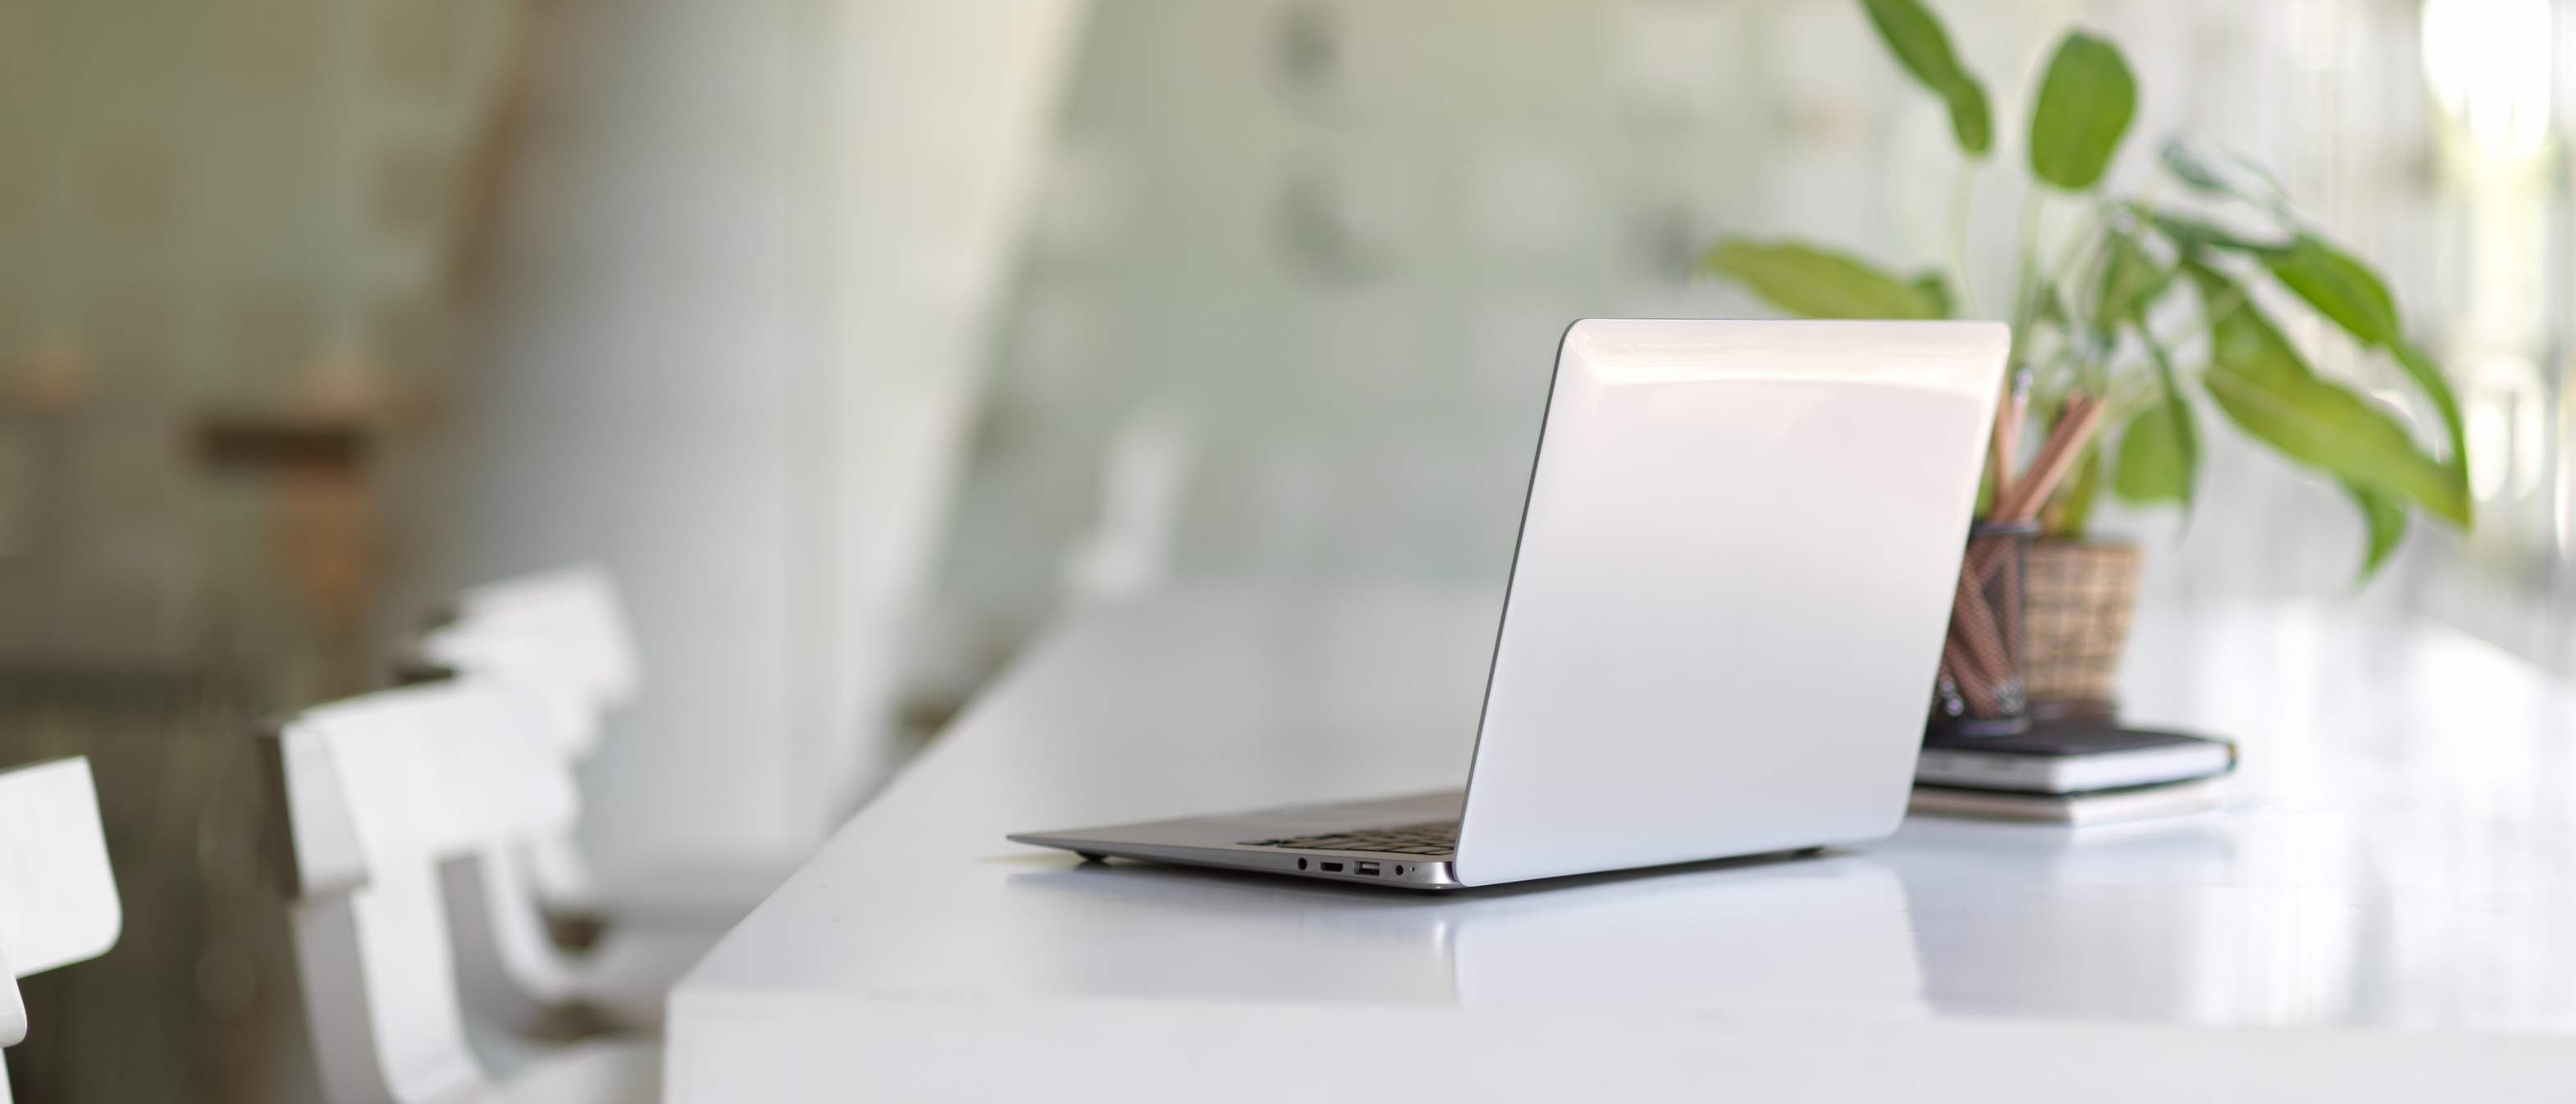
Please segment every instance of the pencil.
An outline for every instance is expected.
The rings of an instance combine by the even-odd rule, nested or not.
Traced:
[[[1992,482],[1998,503],[2011,484],[2017,467],[2017,448],[2025,420],[2032,377],[2028,367],[2015,369],[2010,377],[2006,396],[1997,411],[1997,422],[1989,453],[1992,469]]]
[[[2025,476],[1998,498],[1993,515],[2000,520],[2026,520],[2033,516],[2069,468],[2105,412],[2106,403],[2078,392],[2070,396],[2055,426]]]

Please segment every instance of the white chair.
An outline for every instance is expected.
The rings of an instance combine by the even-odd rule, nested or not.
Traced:
[[[641,665],[633,635],[612,579],[598,566],[585,564],[508,579],[462,591],[453,599],[453,618],[425,633],[419,645],[423,658],[462,674],[507,679],[544,698],[553,723],[549,735],[567,759],[582,759],[597,748],[601,714],[631,702],[641,687]]]
[[[455,946],[457,977],[468,1008],[500,1027],[525,1034],[580,1033],[599,1028],[659,1030],[669,989],[725,934],[722,929],[664,928],[618,925],[607,930],[580,954],[568,952],[554,941],[520,858],[523,848],[507,844],[479,846],[470,857],[446,862],[440,870],[444,904]]]
[[[572,839],[574,820],[537,813],[519,834],[443,871],[463,990],[472,1009],[516,1030],[585,1026],[658,1027],[666,991],[764,894],[773,880],[749,879],[748,891],[721,884],[710,894],[702,876],[677,893],[639,894],[595,880]],[[540,706],[524,728],[530,745],[545,753],[513,760],[521,768],[551,772],[550,785],[569,788],[576,762],[597,747],[601,713],[633,698],[640,681],[640,664],[613,584],[601,569],[585,565],[489,584],[460,594],[453,619],[424,636],[422,656],[453,670],[463,684],[496,684],[527,694]],[[605,930],[584,954],[567,954],[547,930],[549,911],[606,920]],[[545,1022],[555,1011],[578,1012],[568,1021]]]
[[[546,702],[549,720],[544,741],[557,751],[562,770],[568,771],[598,748],[602,715],[633,700],[642,686],[642,664],[616,586],[604,569],[585,564],[517,577],[468,589],[455,597],[453,619],[423,635],[421,656],[468,679],[495,679],[528,689]],[[788,872],[786,868],[743,867],[655,870],[647,877],[603,880],[590,867],[567,827],[535,837],[505,860],[524,875],[534,900],[547,909],[588,914],[617,927],[720,935],[757,905]],[[604,946],[603,957],[616,958],[626,950]],[[532,975],[525,984],[545,985]]]
[[[92,777],[86,758],[72,757],[0,771],[0,1048],[23,1041],[29,1021],[14,979],[98,956],[112,947],[121,932],[121,907],[105,843]],[[12,1098],[4,1065],[0,1065],[0,1104]]]
[[[541,704],[493,684],[439,683],[368,695],[308,711],[270,741],[272,774],[282,797],[294,876],[293,923],[314,1049],[326,1095],[337,1104],[423,1104],[454,1101],[645,1102],[658,1094],[658,1047],[597,1041],[536,1055],[515,1071],[489,1068],[469,1042],[441,882],[441,864],[476,857],[519,835],[569,821],[577,806],[567,778],[541,768],[545,753],[526,733]]]

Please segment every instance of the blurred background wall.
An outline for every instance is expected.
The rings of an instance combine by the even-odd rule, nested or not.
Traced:
[[[32,982],[34,1033],[9,1059],[21,1100],[269,1100],[310,1094],[247,748],[265,718],[384,683],[406,637],[456,586],[582,559],[611,567],[636,611],[650,683],[585,776],[586,840],[602,863],[632,870],[800,855],[1046,622],[1070,608],[1207,584],[1500,588],[1556,334],[1579,315],[1755,315],[1762,304],[1690,274],[1696,251],[1721,233],[1806,236],[1911,266],[1937,260],[1955,162],[1938,108],[1903,79],[1846,0],[0,0],[0,762],[86,752],[97,762],[129,923],[115,954]],[[2397,565],[2356,594],[2361,535],[2338,491],[2215,429],[2196,514],[2114,511],[2102,527],[2148,544],[2150,602],[2358,600],[2432,611],[2563,670],[2576,669],[2567,571],[2576,496],[2567,389],[2566,121],[2576,86],[2576,4],[2538,0],[1934,0],[1997,101],[2000,147],[1975,206],[1974,291],[1991,304],[2006,279],[2027,91],[2046,51],[2070,23],[2108,32],[2138,67],[2144,101],[2114,183],[2147,187],[2163,139],[2194,132],[2269,164],[2324,226],[2388,273],[2467,401],[2481,528],[2467,539],[2419,523]],[[2321,366],[2407,402],[2394,377],[2303,330]]]
[[[1082,9],[1075,0],[658,0],[612,3],[565,0],[547,17],[544,56],[514,148],[473,336],[478,382],[445,446],[452,489],[418,546],[437,558],[412,578],[414,605],[471,582],[590,559],[621,580],[644,644],[647,688],[589,767],[584,839],[603,869],[794,859],[823,837],[892,764],[884,725],[899,642],[930,562],[978,383],[989,309],[1002,290]]]
[[[0,762],[88,754],[99,783],[127,923],[117,952],[26,985],[34,1029],[8,1065],[21,1100],[270,1099],[307,1084],[283,927],[261,867],[258,787],[249,742],[263,716],[378,682],[372,626],[386,573],[409,553],[388,538],[413,442],[438,434],[461,367],[447,340],[494,130],[524,9],[508,0],[166,2],[0,2]]]
[[[1720,233],[1806,237],[1910,269],[1940,264],[1956,157],[1937,101],[1902,77],[1854,4],[1827,0],[1624,0],[1370,4],[1315,0],[1230,4],[1103,0],[1092,23],[1002,335],[933,615],[912,658],[915,702],[932,717],[1066,604],[1178,584],[1232,581],[1500,586],[1557,331],[1578,315],[1766,314],[1736,288],[1692,277],[1694,255]],[[2562,129],[2572,22],[2551,0],[1984,1],[1936,4],[1996,102],[1999,146],[1975,197],[1970,291],[1992,305],[2009,279],[2029,93],[2057,36],[2076,24],[2110,35],[2128,54],[2143,87],[2139,118],[2111,176],[2114,189],[2153,188],[2157,147],[2186,133],[2221,143],[2272,168],[2314,218],[2390,274],[2416,328],[2437,337],[2469,412],[2482,524],[2472,540],[2423,524],[2367,599],[2434,610],[2564,668],[2571,645],[2561,593],[2571,491],[2559,381],[2567,300]],[[2356,596],[2360,525],[2338,490],[2215,426],[2195,516],[2111,510],[2096,528],[2147,543],[2150,602]],[[2399,378],[2312,329],[2294,333],[2321,365],[2404,405]]]

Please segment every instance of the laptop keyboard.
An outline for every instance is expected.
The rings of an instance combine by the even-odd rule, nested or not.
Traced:
[[[1266,846],[1287,849],[1374,852],[1411,855],[1444,856],[1454,853],[1459,824],[1452,820],[1383,828],[1297,837],[1240,841],[1243,846]]]

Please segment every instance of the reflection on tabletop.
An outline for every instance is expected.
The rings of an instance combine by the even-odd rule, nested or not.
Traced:
[[[1172,984],[1244,967],[1241,947],[1299,942],[1298,960],[1349,972],[1327,987],[1342,992],[1353,980],[1388,988],[1393,999],[1457,1004],[1470,1009],[1579,1008],[1715,1011],[1801,1010],[1903,1015],[1925,1010],[1903,888],[1888,869],[1867,857],[1846,854],[1820,858],[1739,860],[1648,872],[1588,876],[1430,896],[1277,879],[1122,863],[1022,873],[1012,879],[1011,892],[1073,896],[1105,918],[1128,909],[1187,910],[1207,938],[1136,967],[1154,975],[1143,979],[1124,966],[1091,981],[1173,994]]]

